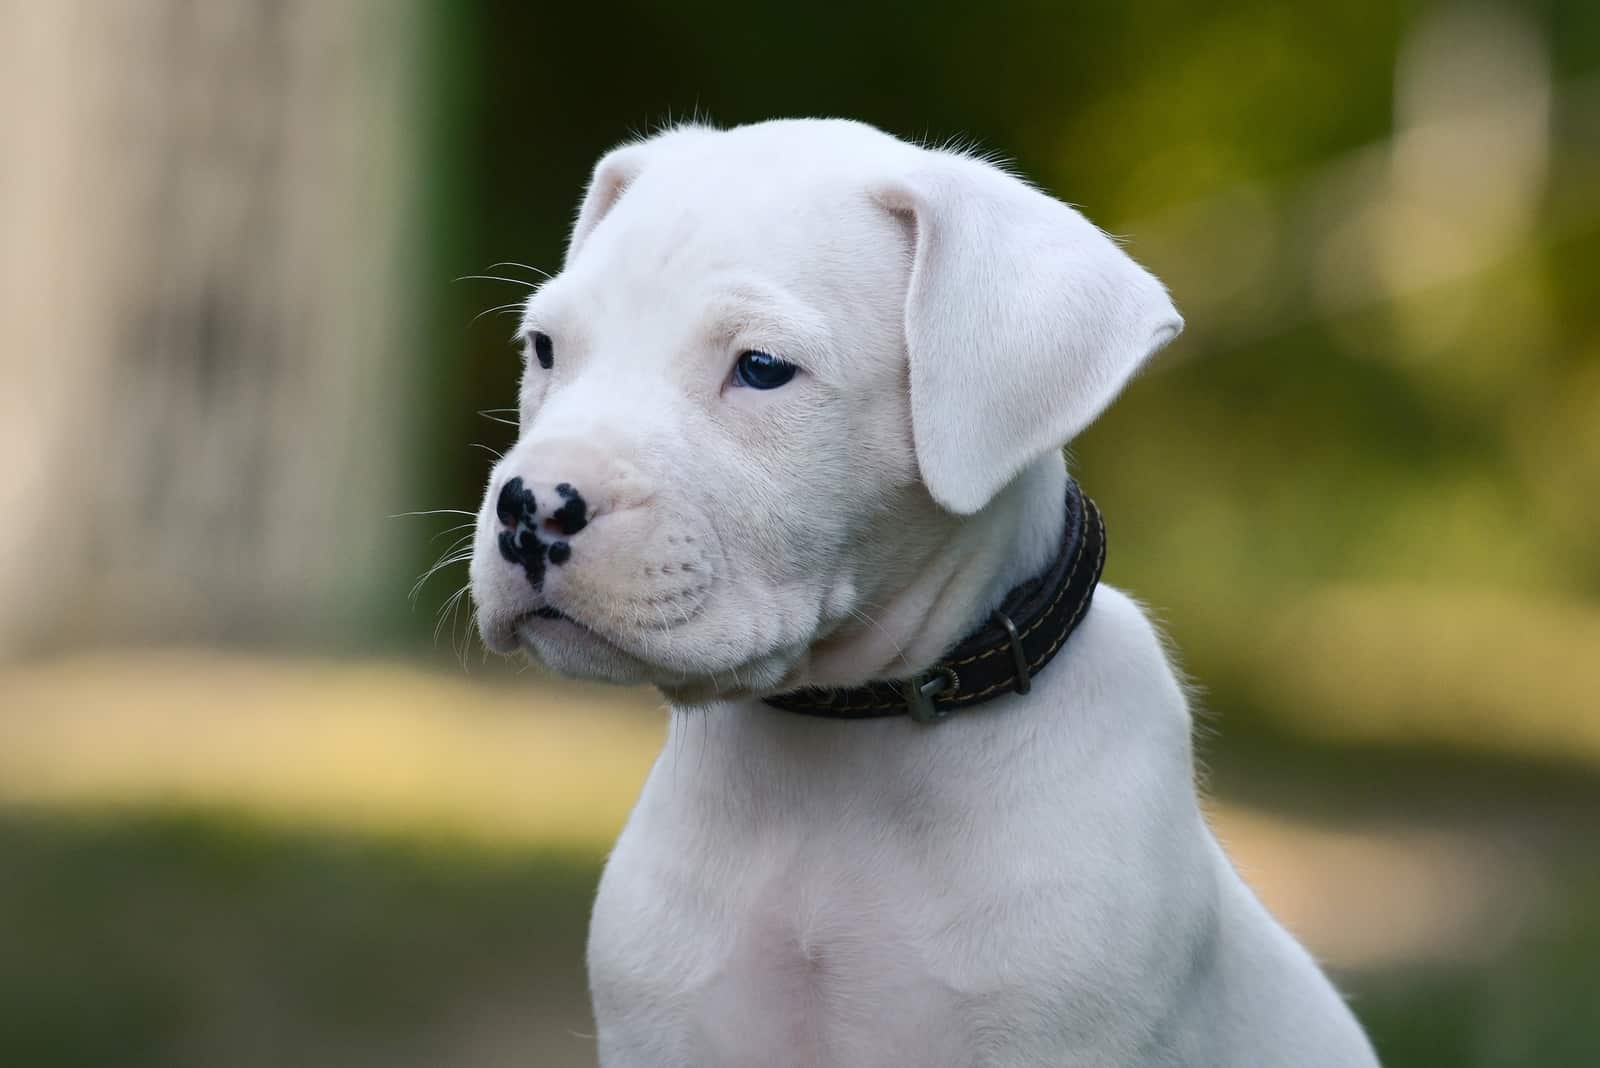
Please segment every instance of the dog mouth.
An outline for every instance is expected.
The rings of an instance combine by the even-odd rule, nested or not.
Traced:
[[[655,685],[673,699],[697,704],[720,698],[748,696],[751,683],[776,683],[781,673],[770,666],[752,675],[752,668],[767,655],[726,666],[677,661],[649,655],[650,646],[636,647],[630,635],[610,633],[548,603],[520,612],[511,623],[509,637],[527,654],[562,674],[613,682]]]
[[[526,640],[527,635],[536,625],[535,621],[570,625],[583,633],[597,638],[602,637],[594,629],[552,605],[544,604],[518,615],[512,622],[511,628],[513,633]]]
[[[530,650],[537,646],[539,639],[576,640],[596,643],[614,652],[634,656],[623,645],[595,627],[547,603],[522,613],[512,621],[511,631],[521,645]]]

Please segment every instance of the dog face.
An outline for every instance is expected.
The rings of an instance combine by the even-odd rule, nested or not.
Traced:
[[[658,686],[677,702],[843,681],[808,673],[818,647],[876,625],[935,553],[972,524],[1020,470],[1070,439],[1181,324],[1161,287],[1075,212],[983,162],[909,145],[857,123],[789,120],[724,131],[687,127],[612,152],[597,165],[562,270],[527,301],[520,334],[526,348],[518,442],[494,468],[477,524],[471,577],[481,633],[491,650],[525,650],[563,674]]]

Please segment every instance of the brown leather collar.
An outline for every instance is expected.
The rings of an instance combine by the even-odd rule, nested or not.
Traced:
[[[1106,543],[1103,520],[1096,505],[1069,481],[1066,505],[1067,515],[1061,551],[1047,572],[1011,590],[987,624],[964,639],[928,669],[906,680],[878,680],[848,689],[807,688],[764,698],[766,703],[782,710],[832,719],[860,719],[907,714],[919,722],[938,722],[953,713],[1007,693],[1028,693],[1032,678],[1056,655],[1086,614],[1103,569]]]

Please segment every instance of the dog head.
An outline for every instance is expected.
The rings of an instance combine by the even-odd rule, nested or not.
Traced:
[[[990,164],[966,156],[912,146],[857,122],[778,121],[724,131],[689,126],[613,150],[598,163],[578,214],[563,270],[529,297],[519,331],[525,354],[518,441],[494,468],[477,522],[471,574],[481,633],[494,651],[525,650],[563,674],[658,686],[677,701],[862,680],[817,675],[813,651],[875,627],[951,541],[987,522],[1009,483],[1084,428],[1182,323],[1161,285],[1076,212]]]

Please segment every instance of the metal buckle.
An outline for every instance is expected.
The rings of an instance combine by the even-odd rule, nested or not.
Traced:
[[[1016,672],[1017,680],[1014,684],[1014,691],[1018,694],[1028,694],[1031,689],[1031,674],[1017,629],[1012,621],[1003,613],[997,611],[993,614],[1008,634],[1013,662]]]
[[[914,677],[903,684],[907,712],[914,721],[921,723],[934,723],[946,718],[953,709],[941,709],[935,706],[933,697],[959,684],[957,677],[952,669],[945,667],[936,668],[922,676]]]

